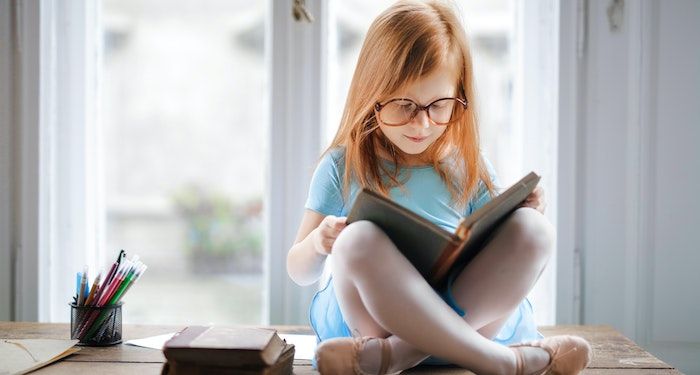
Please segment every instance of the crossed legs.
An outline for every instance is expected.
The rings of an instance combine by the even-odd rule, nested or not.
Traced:
[[[513,213],[478,256],[473,259],[457,277],[453,286],[454,299],[467,311],[465,318],[460,317],[444,302],[380,229],[370,222],[357,222],[345,228],[334,243],[332,268],[334,285],[341,310],[351,330],[357,330],[361,335],[388,338],[393,352],[390,371],[394,372],[415,366],[431,354],[478,373],[509,374],[515,371],[515,354],[511,349],[491,341],[509,316],[531,289],[543,270],[551,252],[554,234],[552,227],[541,214],[531,208],[520,208]]]

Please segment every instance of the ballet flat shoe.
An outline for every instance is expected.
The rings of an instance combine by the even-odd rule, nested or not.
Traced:
[[[591,359],[592,353],[591,347],[587,341],[581,337],[570,335],[560,335],[545,338],[541,340],[511,345],[510,347],[521,347],[525,346],[540,347],[548,352],[550,356],[550,361],[548,366],[536,373],[550,375],[576,375],[588,365]],[[516,375],[524,375],[523,357],[520,350],[515,350],[516,354]]]
[[[364,337],[348,337],[328,339],[322,342],[316,349],[315,355],[318,371],[323,375],[372,375],[365,372],[360,368],[359,361],[359,355],[367,342],[372,339],[379,339],[382,352],[382,362],[380,368],[379,374],[386,374],[391,360],[391,348],[389,343],[384,339],[366,336]]]

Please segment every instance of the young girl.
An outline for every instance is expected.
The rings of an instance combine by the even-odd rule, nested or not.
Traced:
[[[361,51],[338,132],[313,174],[305,212],[294,244],[288,254],[287,267],[290,277],[300,285],[309,285],[320,279],[326,260],[331,260],[331,277],[325,287],[315,295],[310,308],[310,322],[320,342],[314,362],[322,374],[373,374],[396,373],[421,363],[452,363],[479,373],[492,374],[526,374],[537,373],[576,374],[588,364],[591,349],[586,341],[576,336],[558,336],[545,339],[537,332],[527,295],[547,263],[554,240],[553,229],[542,214],[545,205],[542,189],[538,187],[519,208],[507,219],[475,259],[448,276],[447,288],[435,291],[377,226],[364,220],[346,226],[345,218],[359,189],[364,186],[380,193],[452,232],[460,220],[486,203],[494,193],[494,172],[479,150],[471,58],[466,37],[454,11],[442,2],[400,1],[381,14],[371,25]]]

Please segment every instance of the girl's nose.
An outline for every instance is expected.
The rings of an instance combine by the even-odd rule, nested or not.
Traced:
[[[411,126],[412,125],[422,128],[429,128],[430,124],[430,120],[428,116],[427,111],[419,111],[411,122]]]

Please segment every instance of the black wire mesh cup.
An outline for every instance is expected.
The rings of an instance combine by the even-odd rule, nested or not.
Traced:
[[[78,306],[74,303],[70,303],[71,309],[71,339],[79,339],[78,345],[91,346],[105,346],[118,344],[122,342],[122,302],[119,303],[100,307],[90,306]]]

